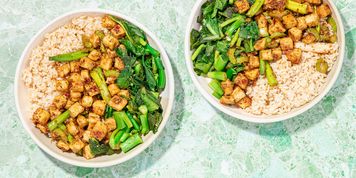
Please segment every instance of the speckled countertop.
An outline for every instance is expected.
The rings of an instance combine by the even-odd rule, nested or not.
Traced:
[[[344,21],[347,44],[344,66],[336,84],[325,98],[313,108],[301,116],[282,122],[267,125],[247,123],[230,117],[216,110],[206,102],[194,87],[186,69],[184,59],[183,42],[185,28],[194,0],[171,1],[167,0],[123,0],[119,1],[99,0],[58,1],[40,0],[27,1],[23,0],[0,0],[0,111],[1,115],[0,124],[0,177],[101,177],[219,177],[309,177],[313,178],[324,177],[356,177],[356,63],[354,54],[356,42],[356,0],[334,0],[342,15]],[[80,8],[103,8],[117,11],[132,16],[156,34],[165,47],[171,59],[175,75],[176,89],[175,105],[169,121],[161,136],[146,150],[138,156],[120,165],[107,168],[96,169],[71,166],[56,160],[40,150],[25,131],[16,113],[13,90],[13,84],[16,66],[23,49],[33,35],[47,23],[56,17],[66,12]]]

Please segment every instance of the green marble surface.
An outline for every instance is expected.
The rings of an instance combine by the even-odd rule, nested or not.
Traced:
[[[346,55],[341,73],[334,87],[322,101],[306,113],[286,121],[267,125],[247,123],[230,117],[216,110],[206,102],[194,87],[185,67],[183,45],[185,27],[191,10],[195,2],[194,0],[171,1],[167,0],[123,0],[119,1],[99,0],[95,1],[91,0],[70,1],[62,0],[51,1],[47,0],[16,0],[0,0],[0,111],[1,115],[0,124],[0,177],[118,177],[254,177],[268,177],[272,178],[281,177],[356,177],[356,69],[355,65],[356,23],[356,0],[334,0],[343,18],[347,43]],[[33,35],[47,23],[56,17],[66,12],[81,8],[103,8],[117,11],[132,16],[156,34],[165,47],[171,59],[174,70],[176,86],[176,96],[173,112],[166,127],[160,137],[145,151],[133,159],[122,164],[106,168],[96,169],[71,166],[56,160],[40,150],[25,131],[21,124],[16,112],[13,93],[15,68],[23,49]]]

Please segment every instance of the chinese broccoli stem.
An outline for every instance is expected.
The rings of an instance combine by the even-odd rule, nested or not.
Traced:
[[[56,127],[57,129],[57,126],[67,120],[70,116],[70,111],[68,110],[66,111],[61,114],[56,118],[50,122],[48,124],[48,126],[47,124],[49,130],[51,131],[55,129]]]
[[[63,54],[62,54],[50,57],[49,60],[55,61],[58,62],[68,62],[81,59],[83,57],[85,57],[89,55],[89,53],[85,51],[81,50],[79,51],[74,52]]]
[[[227,76],[225,72],[208,72],[207,76],[210,78],[222,81],[225,81],[227,78]]]
[[[124,142],[120,144],[121,150],[125,153],[129,151],[135,147],[143,142],[142,138],[137,134],[135,134],[130,137]]]
[[[216,80],[212,80],[209,84],[209,87],[215,92],[213,93],[217,93],[217,94],[222,96],[224,93],[223,88],[222,90],[220,82]]]
[[[297,2],[291,0],[287,0],[286,7],[288,9],[292,11],[297,12],[301,14],[307,14],[307,5],[305,4],[301,4]]]
[[[109,92],[108,88],[103,76],[101,68],[96,68],[90,72],[90,74],[92,78],[98,87],[100,91],[102,98],[107,102],[105,103],[109,103],[111,96]]]
[[[269,63],[267,61],[266,63],[266,75],[268,83],[270,86],[275,86],[279,83],[278,82],[274,73]]]
[[[261,8],[264,3],[264,0],[256,0],[249,10],[246,15],[249,17],[253,17]]]

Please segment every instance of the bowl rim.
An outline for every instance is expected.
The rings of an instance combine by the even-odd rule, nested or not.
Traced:
[[[164,129],[172,111],[174,100],[174,76],[172,67],[168,56],[163,46],[156,36],[147,28],[132,17],[110,10],[94,8],[84,8],[86,9],[81,9],[67,12],[57,17],[49,22],[36,33],[27,44],[23,51],[16,68],[16,72],[14,82],[14,88],[16,108],[19,117],[23,126],[32,139],[43,150],[48,154],[56,159],[69,164],[82,167],[88,167],[93,168],[106,167],[122,163],[129,160],[138,155],[153,143],[158,137]],[[161,124],[157,132],[150,137],[150,139],[146,140],[141,145],[130,151],[131,154],[127,154],[127,156],[113,160],[104,161],[98,162],[88,162],[77,160],[71,159],[64,156],[53,151],[39,140],[32,131],[31,128],[34,125],[27,124],[24,117],[21,111],[19,98],[18,94],[20,89],[18,84],[22,81],[21,76],[22,72],[20,71],[21,67],[26,60],[26,56],[30,51],[32,44],[35,40],[44,37],[39,35],[52,26],[58,21],[62,19],[66,18],[72,15],[80,14],[81,13],[89,13],[110,14],[116,16],[129,22],[135,25],[144,31],[145,34],[150,37],[157,46],[165,65],[166,74],[168,74],[167,79],[167,85],[165,90],[168,90],[168,99],[167,106],[165,110]]]
[[[192,67],[190,44],[190,32],[193,26],[195,20],[195,15],[200,8],[203,3],[208,0],[197,0],[190,14],[188,22],[186,26],[184,46],[186,66],[193,82],[195,86],[198,90],[209,103],[216,108],[221,111],[233,117],[241,120],[250,122],[255,123],[271,123],[286,120],[301,114],[305,112],[310,109],[322,100],[324,97],[330,90],[335,83],[340,73],[343,64],[345,49],[345,39],[344,26],[340,15],[338,10],[335,5],[331,0],[324,0],[324,2],[327,2],[332,10],[338,27],[339,49],[339,54],[337,58],[338,62],[336,68],[335,75],[331,77],[330,81],[327,84],[322,92],[311,101],[297,108],[297,110],[293,112],[289,112],[279,115],[272,115],[273,118],[267,119],[257,115],[248,115],[237,113],[229,109],[225,106],[221,104],[209,93],[201,86],[199,82],[196,74]]]

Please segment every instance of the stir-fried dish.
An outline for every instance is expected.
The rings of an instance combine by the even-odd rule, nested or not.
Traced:
[[[160,104],[160,93],[165,87],[166,82],[164,69],[159,52],[150,46],[143,31],[128,22],[113,16],[107,15],[101,19],[102,25],[108,31],[98,30],[89,36],[83,35],[82,39],[83,49],[69,53],[53,56],[49,60],[56,62],[56,69],[59,77],[55,82],[55,88],[60,94],[54,98],[53,103],[47,108],[38,108],[33,115],[33,122],[41,131],[51,137],[58,147],[64,151],[75,153],[89,159],[102,155],[107,155],[120,152],[127,152],[143,142],[142,137],[150,132],[156,133],[162,119],[162,108]]]
[[[204,3],[201,8],[201,14],[197,20],[201,25],[200,29],[191,31],[190,38],[191,50],[193,50],[192,58],[195,72],[199,75],[208,77],[212,79],[209,85],[213,91],[213,95],[220,100],[221,104],[232,105],[245,109],[252,105],[252,98],[245,93],[248,86],[253,86],[258,79],[266,79],[270,87],[278,86],[278,81],[275,74],[270,64],[282,59],[283,54],[294,65],[300,65],[303,53],[301,49],[297,48],[295,44],[300,43],[308,44],[321,43],[333,43],[337,42],[337,28],[335,20],[331,16],[331,10],[328,5],[319,0],[212,0]],[[321,57],[314,66],[319,73],[327,74],[328,70],[328,63]]]

